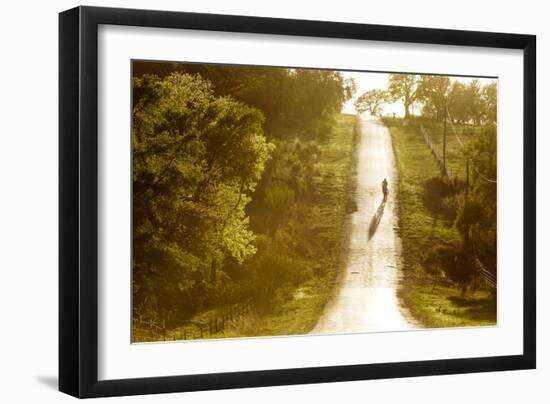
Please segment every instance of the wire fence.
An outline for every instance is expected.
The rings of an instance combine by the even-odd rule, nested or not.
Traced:
[[[475,260],[474,260],[478,275],[485,285],[485,286],[494,289],[497,287],[496,276],[487,270],[485,268],[480,260],[476,257],[475,256]]]
[[[423,138],[426,144],[429,148],[439,167],[443,175],[450,179],[452,178],[453,173],[446,163],[446,162],[439,152],[437,146],[421,121],[420,127]],[[488,182],[496,183],[496,181],[482,174],[478,169],[470,157],[463,140],[462,140],[455,127],[452,119],[449,114],[448,119],[454,135],[469,166],[471,166],[481,179]],[[478,277],[487,288],[495,289],[497,285],[496,276],[485,268],[483,264],[474,253],[474,263],[476,268],[476,272]]]
[[[164,322],[162,324],[150,319],[145,318],[145,317],[141,315],[133,318],[133,330],[134,337],[139,336],[139,339],[152,340],[166,340],[166,328]]]
[[[452,172],[450,168],[449,168],[437,149],[436,144],[430,135],[427,131],[422,123],[420,123],[420,127],[423,138],[426,144],[429,148],[439,167],[442,174],[443,175],[450,179],[452,178]]]
[[[460,146],[465,157],[470,160],[470,164],[473,169],[479,177],[483,180],[487,182],[493,183],[497,184],[497,180],[489,178],[487,176],[480,172],[473,160],[471,159],[462,139],[461,138],[458,133],[453,122],[453,120],[447,111],[448,120],[450,123],[451,128],[456,139]]]
[[[447,163],[446,159],[442,157],[439,151],[437,142],[435,142],[421,122],[420,127],[423,138],[426,144],[429,148],[441,171],[442,175],[450,179],[457,173],[452,170]],[[489,177],[481,172],[471,157],[463,140],[457,130],[450,115],[448,115],[448,123],[464,157],[468,161],[470,166],[480,179],[484,181],[496,184],[498,180]]]
[[[141,335],[145,335],[147,339],[159,341],[178,340],[189,340],[210,338],[225,331],[232,326],[236,325],[237,321],[241,319],[250,313],[252,304],[251,300],[242,303],[236,304],[220,309],[213,315],[187,325],[168,330],[164,321],[161,323],[140,316],[133,318],[133,331]]]

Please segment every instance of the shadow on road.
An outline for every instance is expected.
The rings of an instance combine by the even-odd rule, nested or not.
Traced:
[[[368,240],[370,240],[374,235],[377,229],[384,212],[385,204],[386,204],[386,200],[384,198],[380,204],[375,214],[372,218],[369,227],[368,236]]]

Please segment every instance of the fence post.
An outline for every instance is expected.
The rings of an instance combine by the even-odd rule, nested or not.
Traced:
[[[468,204],[469,188],[470,184],[469,183],[469,158],[467,155],[466,160],[466,184],[465,193],[464,206],[466,210]],[[469,243],[469,227],[465,220],[464,227],[464,243],[465,249],[468,253]]]
[[[447,174],[446,165],[446,147],[447,127],[447,97],[445,97],[444,116],[443,137],[443,167],[445,174]]]

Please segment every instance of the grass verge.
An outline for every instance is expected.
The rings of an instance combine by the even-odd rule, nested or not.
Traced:
[[[481,289],[468,291],[463,297],[461,287],[436,274],[428,274],[422,265],[427,251],[436,244],[451,245],[461,244],[461,237],[454,225],[453,221],[429,211],[423,201],[424,185],[426,180],[439,175],[439,169],[423,139],[419,127],[414,124],[403,125],[403,119],[389,118],[383,120],[391,132],[398,172],[398,199],[399,229],[402,245],[404,276],[403,284],[399,292],[400,296],[413,315],[417,319],[426,327],[450,327],[492,325],[496,324],[496,302],[490,291]]]

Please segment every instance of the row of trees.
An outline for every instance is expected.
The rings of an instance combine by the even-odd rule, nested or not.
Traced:
[[[465,124],[469,123],[477,125],[489,123],[496,123],[496,99],[497,93],[496,82],[483,86],[478,79],[474,79],[466,83],[456,80],[452,80],[447,76],[400,74],[391,74],[389,78],[387,89],[375,89],[368,91],[359,97],[355,103],[356,110],[361,113],[367,111],[373,115],[379,115],[382,111],[384,104],[399,101],[403,103],[405,120],[410,117],[412,105],[419,103],[422,107],[422,116],[441,120],[448,113],[455,123]]]
[[[133,68],[133,300],[135,313],[166,320],[168,325],[175,325],[202,309],[233,302],[270,285],[263,295],[268,295],[289,277],[268,273],[275,268],[298,268],[291,253],[286,256],[268,257],[269,246],[280,239],[278,230],[284,225],[284,210],[298,199],[306,197],[318,154],[316,143],[322,140],[331,129],[332,117],[352,94],[355,87],[338,73],[329,71],[262,68],[196,64],[174,64],[135,62]],[[272,260],[269,266],[261,264]]]
[[[175,72],[185,73],[200,77],[212,84],[213,93],[217,96],[229,96],[233,99],[258,109],[265,118],[264,131],[268,138],[288,139],[297,137],[303,140],[314,140],[323,136],[330,127],[327,123],[332,121],[334,112],[339,112],[343,103],[347,101],[355,91],[355,83],[350,79],[345,79],[340,72],[325,70],[271,68],[230,65],[153,63],[136,62],[132,65],[134,78],[150,74],[162,78]]]

